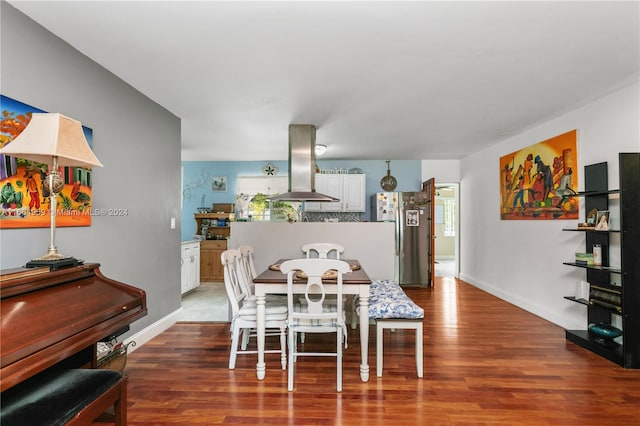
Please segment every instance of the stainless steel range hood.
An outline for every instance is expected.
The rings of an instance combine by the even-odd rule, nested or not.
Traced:
[[[316,129],[314,125],[298,124],[291,124],[289,128],[289,192],[269,198],[273,201],[294,201],[327,202],[339,201],[339,199],[323,194],[317,193],[315,189],[315,171],[316,167],[315,154]]]

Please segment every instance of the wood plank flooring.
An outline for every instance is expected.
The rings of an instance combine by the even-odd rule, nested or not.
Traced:
[[[178,323],[131,354],[125,371],[129,375],[128,416],[130,425],[426,425],[640,425],[640,370],[627,370],[567,341],[561,328],[454,278],[437,278],[435,289],[406,289],[407,294],[425,309],[424,340],[424,379],[418,379],[415,370],[413,331],[385,333],[384,375],[378,379],[375,370],[375,327],[371,327],[369,347],[370,381],[363,384],[359,378],[359,332],[350,329],[344,359],[343,393],[335,393],[335,360],[330,358],[302,358],[297,362],[295,392],[287,392],[287,372],[279,369],[278,354],[267,354],[267,378],[260,382],[255,377],[255,355],[239,355],[236,370],[228,370],[229,328],[228,323]],[[334,343],[332,338],[318,340],[317,336],[307,336],[307,347]]]

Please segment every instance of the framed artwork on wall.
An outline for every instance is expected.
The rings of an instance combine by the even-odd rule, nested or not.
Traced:
[[[49,227],[50,223],[48,187],[42,186],[48,174],[48,165],[0,154],[0,229]],[[75,226],[91,226],[92,208],[92,168],[74,167],[60,167],[59,171],[64,181],[64,187],[58,195],[56,222],[56,227]],[[3,95],[0,95],[2,114],[0,118],[0,147],[7,145],[21,133],[29,122],[33,113],[42,113],[47,112]],[[84,136],[91,147],[93,130],[83,125]]]
[[[216,176],[212,177],[212,191],[215,192],[226,192],[227,190],[227,177],[225,176]]]
[[[577,130],[573,130],[540,142],[504,156],[500,157],[500,216],[502,220],[533,220],[578,219],[578,202],[575,196],[578,184],[577,149]]]

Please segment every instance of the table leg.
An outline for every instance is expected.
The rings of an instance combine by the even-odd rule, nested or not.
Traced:
[[[262,380],[265,378],[266,368],[264,356],[265,344],[265,321],[266,317],[265,296],[263,295],[256,295],[257,313],[257,343],[258,359],[256,367],[256,372],[258,380]]]
[[[369,378],[368,351],[369,321],[368,308],[369,301],[368,290],[366,295],[360,295],[359,302],[359,316],[360,328],[361,350],[361,356],[362,358],[360,368],[360,374],[362,382],[367,382]]]

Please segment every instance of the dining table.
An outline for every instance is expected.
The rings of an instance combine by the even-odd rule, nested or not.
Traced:
[[[265,298],[266,294],[287,294],[287,275],[279,271],[279,265],[289,259],[280,259],[274,263],[270,264],[268,268],[253,279],[257,308],[257,345],[258,359],[256,369],[257,378],[262,381],[266,376],[265,352],[265,319],[266,315]],[[343,274],[343,295],[359,296],[359,321],[361,356],[360,373],[361,380],[366,383],[369,379],[368,350],[369,326],[369,317],[368,312],[370,279],[356,258],[343,260],[351,265],[351,273]],[[304,294],[307,279],[294,278],[293,289],[294,294]],[[335,279],[322,280],[327,294],[336,294],[337,287]]]

